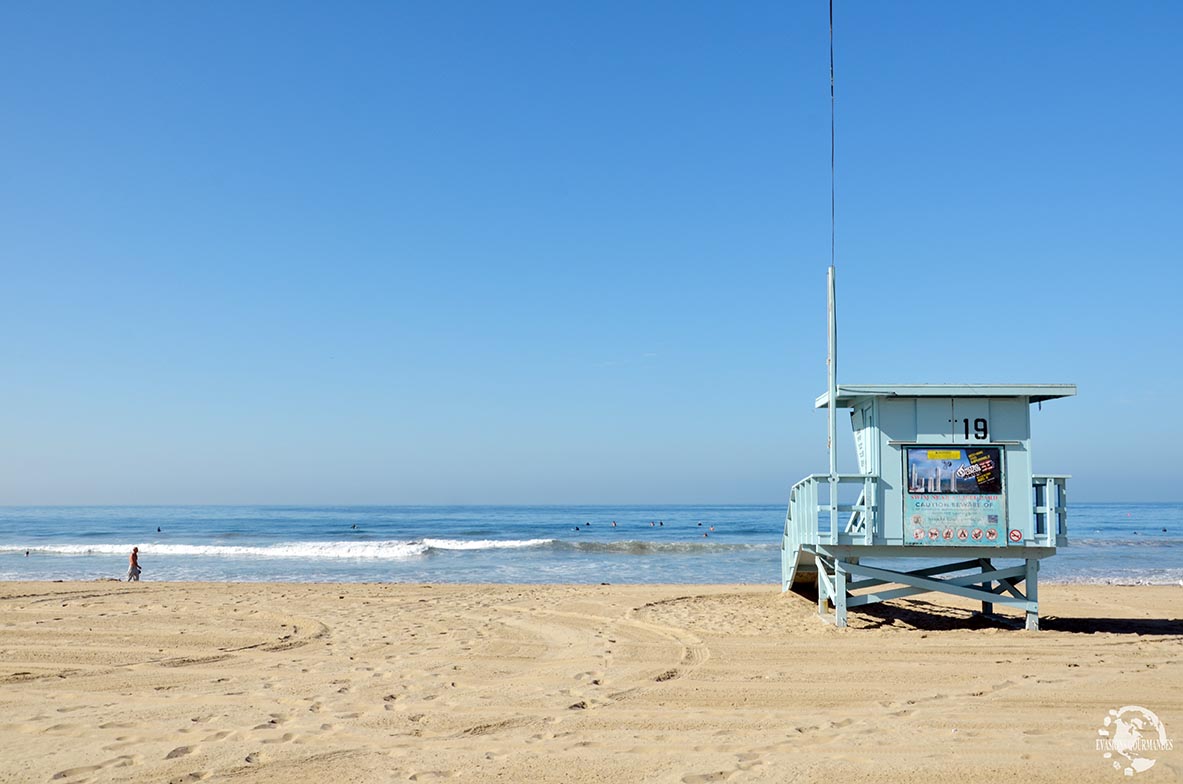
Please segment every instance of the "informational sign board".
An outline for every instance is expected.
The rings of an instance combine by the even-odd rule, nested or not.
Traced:
[[[905,543],[910,545],[933,546],[1005,546],[1007,541],[1002,455],[1000,447],[935,447],[907,447],[905,451],[907,486],[905,497]]]

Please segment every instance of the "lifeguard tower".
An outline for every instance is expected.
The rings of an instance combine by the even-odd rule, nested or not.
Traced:
[[[1030,406],[1077,393],[1074,385],[838,385],[836,381],[836,332],[834,314],[834,274],[831,266],[829,278],[829,390],[815,401],[830,413],[830,472],[808,476],[792,487],[782,542],[782,590],[816,581],[819,613],[828,618],[828,603],[834,604],[836,625],[846,626],[848,609],[927,592],[941,592],[981,601],[983,614],[992,614],[995,604],[1024,610],[1027,629],[1038,629],[1038,574],[1040,561],[1067,543],[1066,475],[1033,475],[1030,436]],[[850,410],[859,474],[838,474],[835,453],[837,409]],[[927,561],[919,568],[907,568],[908,559]],[[869,559],[891,559],[873,567]],[[1018,565],[994,564],[1016,558]]]

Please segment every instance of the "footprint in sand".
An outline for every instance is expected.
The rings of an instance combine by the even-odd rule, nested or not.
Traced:
[[[142,755],[123,755],[103,762],[96,765],[86,766],[68,769],[57,772],[52,776],[52,780],[59,780],[97,772],[104,769],[118,767],[127,767],[140,764],[142,760]]]
[[[121,737],[116,738],[116,742],[101,747],[101,750],[115,752],[130,747],[137,747],[141,746],[143,742],[143,738],[137,737],[133,738]]]
[[[288,732],[277,738],[263,740],[262,743],[269,744],[288,743],[292,741],[295,737],[293,733]]]
[[[41,731],[46,732],[55,732],[73,729],[79,725],[69,724],[54,724]]]
[[[737,771],[717,771],[715,772],[700,774],[688,774],[682,777],[681,781],[685,784],[706,784],[710,782],[716,782],[725,781],[731,778],[739,772]]]

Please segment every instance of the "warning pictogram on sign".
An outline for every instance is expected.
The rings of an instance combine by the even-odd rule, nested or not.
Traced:
[[[1017,529],[1012,529],[1009,533],[1009,538],[1011,542],[1019,542],[1023,540],[1023,535],[1021,531]]]

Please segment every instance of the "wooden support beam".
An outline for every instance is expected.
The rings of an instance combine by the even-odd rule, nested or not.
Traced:
[[[835,609],[835,621],[837,626],[843,628],[847,626],[847,609],[848,601],[847,578],[849,565],[839,558],[835,563],[835,591],[834,595]]]
[[[1026,559],[1026,584],[1027,596],[1029,600],[1026,612],[1026,629],[1039,630],[1038,609],[1038,588],[1037,583],[1038,579],[1039,559]]]
[[[941,564],[900,573],[909,575],[922,576],[931,576],[970,569],[979,567],[978,560],[957,562],[950,564]],[[876,586],[898,581],[875,579],[866,579],[851,582],[848,586],[850,590]],[[857,560],[851,559],[851,563],[857,563]]]
[[[830,596],[833,592],[833,587],[830,580],[825,561],[820,557],[816,557],[817,568],[818,614],[826,618],[827,611],[827,602]]]
[[[898,583],[911,587],[885,592],[879,596],[893,598],[927,592],[940,592],[980,601],[989,601],[1026,610],[1029,616],[1034,611],[1032,600],[1022,601],[1015,599],[999,599],[996,594],[967,586],[987,580],[997,580],[1031,573],[1030,567],[1016,567],[954,578],[935,579],[858,564],[847,564],[847,569],[852,573],[879,579],[891,583]],[[882,598],[857,602],[861,605],[887,600]],[[867,597],[852,597],[851,606],[854,599],[866,599]]]
[[[993,616],[993,602],[983,600],[981,604],[981,611],[984,616]],[[989,558],[983,558],[979,560],[980,569],[983,574],[994,569],[992,563]],[[997,593],[993,588],[992,580],[986,580],[981,583],[981,588],[992,593]]]
[[[976,573],[940,580],[924,580],[928,583],[936,583],[942,587],[937,588],[917,585],[901,574],[899,579],[883,582],[895,582],[910,586],[874,593],[851,596],[847,606],[862,606],[929,592],[957,593],[957,595],[968,595],[950,590],[945,586],[960,587],[971,586],[983,580],[983,574]],[[1001,604],[1026,610],[1027,605],[1026,598],[1014,599],[996,598],[996,594],[976,588],[964,588],[973,593],[967,597],[981,601]],[[984,574],[988,577],[995,575],[1009,575],[1016,576],[1024,573],[1025,567],[1018,566]]]
[[[1000,580],[1000,584],[995,590],[996,593],[1001,593],[1005,591],[1013,596],[1020,598],[1029,598],[1022,593],[1017,586],[1017,583],[1021,582],[1026,579],[1026,569],[1024,566],[1024,574],[1018,580],[1011,578]]]
[[[1039,558],[1028,558],[1021,565],[997,569],[989,558],[978,558],[929,566],[904,572],[863,565],[857,556],[832,554],[819,547],[813,550],[818,586],[818,613],[827,621],[841,627],[847,625],[849,609],[930,592],[945,593],[981,602],[983,614],[992,615],[996,604],[1023,611],[1028,629],[1038,629],[1037,577]],[[858,593],[862,590],[890,584],[903,586],[886,590]],[[834,607],[833,616],[828,612],[831,601]],[[966,574],[947,576],[958,572],[970,572]]]

